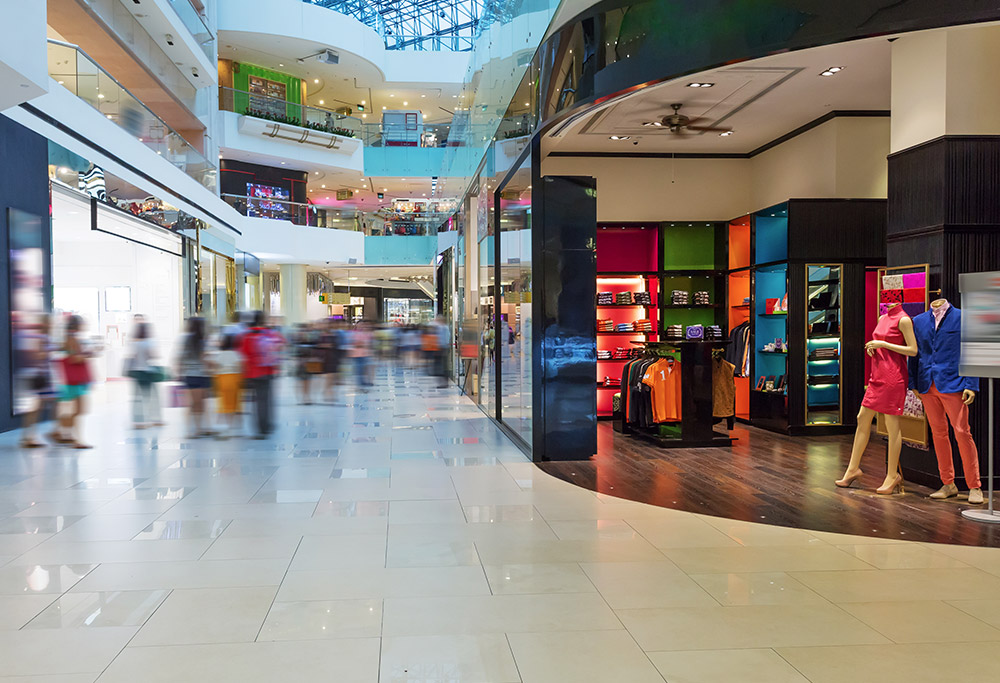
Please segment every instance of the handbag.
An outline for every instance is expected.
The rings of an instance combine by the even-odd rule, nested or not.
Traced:
[[[78,362],[72,362],[67,358],[62,359],[62,367],[65,384],[69,386],[76,386],[91,384],[91,376],[88,364],[86,360]]]
[[[174,408],[185,407],[187,406],[187,394],[185,386],[180,383],[172,383],[169,388],[168,395],[168,407]]]

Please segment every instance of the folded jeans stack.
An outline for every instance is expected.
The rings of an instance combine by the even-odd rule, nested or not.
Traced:
[[[651,294],[647,291],[638,291],[632,293],[634,303],[638,305],[652,305]]]
[[[705,305],[703,306],[711,305],[711,299],[710,295],[708,291],[699,291],[694,293],[693,301],[695,305]]]
[[[615,304],[615,296],[613,292],[598,292],[597,297],[597,306],[607,306]]]
[[[682,306],[689,305],[690,301],[690,296],[687,291],[679,290],[673,290],[671,296],[671,305],[678,306]]]

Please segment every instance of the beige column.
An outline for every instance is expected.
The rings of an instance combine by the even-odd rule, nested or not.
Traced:
[[[945,135],[1000,135],[1000,89],[993,86],[1000,69],[1000,26],[972,26],[907,34],[892,42],[891,129],[891,152],[897,152]]]
[[[291,325],[307,321],[306,307],[307,291],[306,266],[295,264],[284,264],[279,266],[280,274],[280,293],[281,313],[285,325]]]

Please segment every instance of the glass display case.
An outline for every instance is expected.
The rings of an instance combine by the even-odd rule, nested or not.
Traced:
[[[805,416],[805,425],[843,425],[841,384],[843,375],[841,357],[842,339],[842,264],[807,264],[806,269],[806,301]]]

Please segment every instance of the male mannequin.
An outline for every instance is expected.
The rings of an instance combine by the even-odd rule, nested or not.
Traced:
[[[969,503],[983,504],[977,449],[969,428],[968,407],[974,400],[979,387],[978,378],[959,377],[961,311],[942,298],[932,302],[930,310],[913,318],[914,330],[918,345],[918,356],[909,358],[909,387],[921,398],[931,430],[943,487],[931,495],[931,499],[942,500],[958,495],[958,489],[954,482],[955,476],[948,425],[949,421],[955,432],[967,485],[970,489]]]

